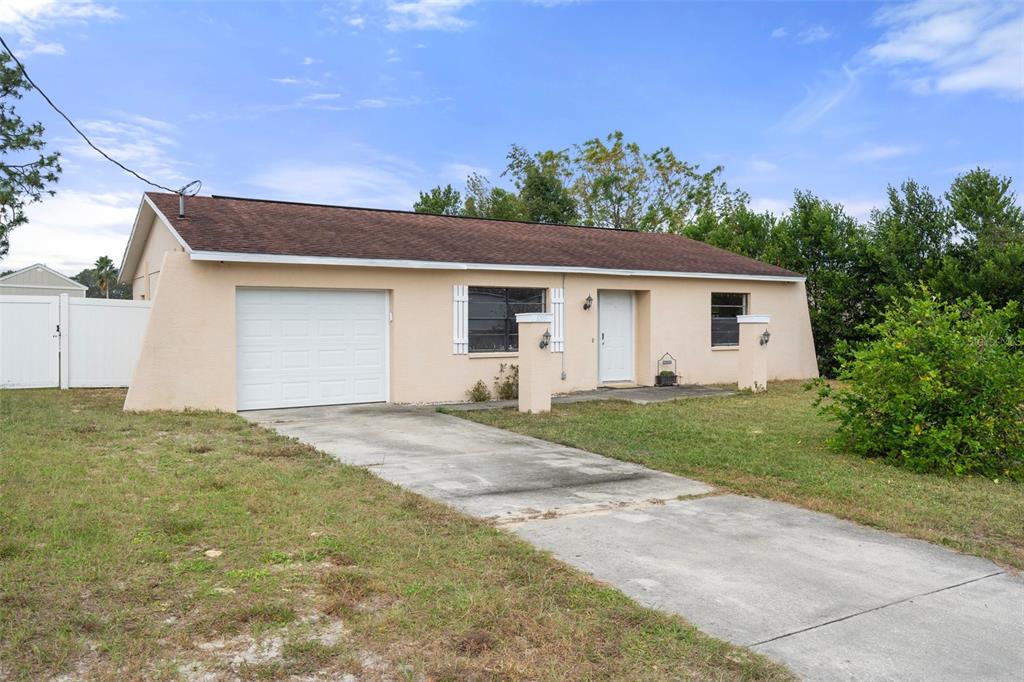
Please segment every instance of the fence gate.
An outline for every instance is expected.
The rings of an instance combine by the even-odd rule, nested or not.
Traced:
[[[0,296],[0,388],[54,387],[121,387],[129,385],[140,351],[151,307],[148,301],[71,298],[63,296]]]
[[[10,388],[53,387],[59,386],[59,323],[59,296],[28,296],[6,295],[0,297],[0,387]]]

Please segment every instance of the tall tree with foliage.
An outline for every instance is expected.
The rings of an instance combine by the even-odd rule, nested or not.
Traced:
[[[513,144],[507,156],[506,170],[501,174],[511,176],[519,193],[519,198],[524,219],[533,222],[555,224],[574,224],[579,222],[578,203],[565,185],[562,171],[560,167],[563,157],[561,152],[547,152],[534,158],[525,148]]]
[[[682,233],[687,237],[756,259],[763,260],[767,257],[770,242],[777,219],[769,210],[759,213],[752,210],[745,204],[740,204],[730,211],[722,213],[709,210],[701,213],[696,220],[685,226]]]
[[[26,206],[54,193],[49,187],[57,182],[61,169],[58,152],[45,153],[44,128],[40,122],[26,123],[17,113],[14,105],[31,87],[22,70],[7,53],[1,53],[0,58],[0,257],[6,256],[9,250],[9,235],[12,230],[28,221],[25,211]]]
[[[956,178],[946,194],[950,214],[959,240],[951,245],[933,282],[933,287],[948,298],[960,298],[976,294],[998,308],[1012,301],[1024,303],[1024,215],[1011,188],[1011,179],[997,176],[979,167]],[[1024,329],[1024,311],[1018,310],[1017,326]]]
[[[461,215],[463,210],[461,194],[453,188],[451,184],[447,184],[444,188],[437,186],[426,192],[420,192],[418,201],[413,205],[414,212],[440,215]]]
[[[931,282],[942,266],[942,260],[952,241],[954,228],[949,211],[940,198],[930,193],[928,189],[908,178],[899,188],[889,186],[887,191],[888,203],[886,207],[872,211],[867,252],[866,276],[874,283],[875,304],[877,312],[881,312],[892,298],[902,294],[912,285]]]
[[[105,286],[101,287],[96,267],[85,269],[72,277],[72,279],[88,287],[87,297],[94,298],[132,299],[132,289],[130,284],[124,285],[117,282],[116,272],[111,276],[109,272],[102,278]],[[104,256],[97,260],[98,265],[103,259],[112,267],[113,263],[109,257]],[[107,270],[105,264],[103,269]]]
[[[831,374],[836,366],[835,347],[838,340],[853,338],[857,329],[867,318],[869,311],[864,303],[866,295],[862,269],[867,240],[863,229],[855,219],[847,215],[841,205],[821,199],[808,191],[797,191],[791,211],[780,219],[772,233],[766,255],[769,262],[805,274],[809,309],[819,367],[824,374]]]
[[[101,293],[104,298],[109,298],[111,285],[117,280],[117,270],[112,259],[105,255],[98,258],[94,265],[94,270],[96,281]]]

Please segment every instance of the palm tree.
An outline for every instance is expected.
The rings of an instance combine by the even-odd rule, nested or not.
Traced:
[[[109,292],[110,286],[115,280],[117,275],[117,271],[112,260],[107,256],[101,256],[96,261],[94,265],[94,272],[97,285],[105,298],[109,298]]]

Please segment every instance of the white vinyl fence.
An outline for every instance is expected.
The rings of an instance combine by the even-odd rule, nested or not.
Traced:
[[[62,296],[0,296],[0,388],[54,387],[116,387],[129,385],[141,347],[151,305],[148,301],[73,298]]]

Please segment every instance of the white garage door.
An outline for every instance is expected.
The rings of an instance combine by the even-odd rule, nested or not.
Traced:
[[[236,302],[237,364],[237,403],[238,410],[387,401],[387,294],[382,291],[273,289],[238,289]]]

